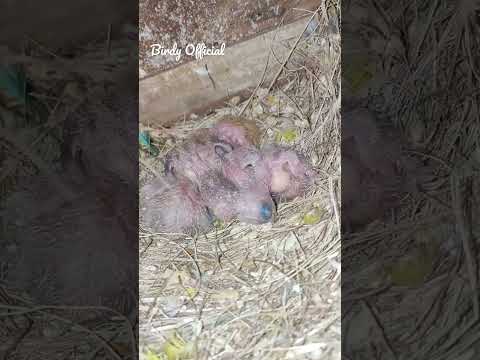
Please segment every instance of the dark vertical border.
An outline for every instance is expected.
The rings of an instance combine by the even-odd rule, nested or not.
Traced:
[[[2,224],[0,242],[0,357],[5,359],[86,358],[138,359],[138,53],[138,2],[110,0],[100,2],[85,0],[69,4],[55,0],[48,0],[41,3],[22,1],[5,3],[0,14],[2,29],[0,36],[0,185],[0,207]]]
[[[478,311],[478,203],[480,198],[478,144],[480,127],[478,114],[479,54],[478,7],[473,4],[442,1],[430,2],[342,1],[342,202],[343,235],[342,240],[342,342],[344,359],[438,359],[475,358],[475,334],[479,332]]]

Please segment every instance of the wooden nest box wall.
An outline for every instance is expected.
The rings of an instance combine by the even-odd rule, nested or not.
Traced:
[[[197,2],[194,8],[188,0],[141,0],[139,32],[140,44],[140,84],[139,89],[140,111],[140,122],[150,127],[167,126],[187,118],[192,114],[203,115],[222,105],[230,97],[239,95],[243,98],[248,97],[263,78],[264,82],[271,81],[290,51],[290,46],[303,31],[312,13],[318,6],[318,2],[309,0],[229,0],[209,0],[202,2]],[[202,43],[209,49],[221,49],[221,44],[225,43],[226,47],[222,55],[199,58],[185,54],[188,44],[195,46]],[[175,43],[177,49],[181,49],[181,55],[159,54],[161,48],[168,50],[175,48]],[[156,56],[151,53],[154,47],[157,52]]]

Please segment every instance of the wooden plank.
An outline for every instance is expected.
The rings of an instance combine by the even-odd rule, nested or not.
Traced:
[[[213,0],[197,1],[193,7],[191,0],[140,0],[139,5],[140,12],[139,33],[139,71],[141,79],[180,65],[191,60],[188,56],[183,56],[179,59],[166,56],[159,58],[150,56],[150,46],[154,44],[160,44],[170,49],[175,42],[182,50],[187,44],[203,42],[209,45],[224,42],[229,46],[248,40],[270,30],[282,24],[288,24],[304,16],[308,10],[315,10],[319,5],[319,0]]]
[[[277,30],[266,33],[255,38],[235,45],[226,49],[224,56],[211,56],[195,61],[190,62],[140,81],[139,91],[140,95],[140,122],[149,126],[166,126],[193,113],[200,115],[207,112],[220,104],[223,100],[256,87],[264,72],[269,54],[273,50],[277,59],[285,59],[292,45],[304,29],[309,18],[304,18]],[[268,82],[278,70],[280,65],[270,55],[270,63],[265,74]]]

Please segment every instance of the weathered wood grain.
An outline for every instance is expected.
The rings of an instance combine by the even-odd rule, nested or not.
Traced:
[[[247,41],[235,45],[226,49],[224,56],[212,56],[199,60],[190,62],[140,81],[140,123],[151,126],[163,126],[168,125],[193,113],[200,114],[207,112],[220,104],[224,99],[243,92],[248,89],[253,89],[261,79],[271,50],[275,53],[275,58],[270,56],[270,64],[265,75],[267,81],[271,79],[281,65],[275,59],[283,60],[288,54],[292,45],[305,27],[308,17],[295,22]]]
[[[321,3],[317,0],[208,0],[196,1],[194,7],[192,0],[140,0],[139,4],[140,18],[139,26],[140,74],[141,78],[153,75],[159,72],[175,67],[191,60],[185,56],[178,60],[173,57],[164,57],[160,58],[150,56],[149,51],[151,45],[157,43],[161,44],[166,47],[172,47],[175,42],[180,48],[184,48],[187,44],[203,42],[209,45],[217,43],[226,42],[228,46],[253,38],[276,27],[282,23],[287,24],[296,20],[306,15],[307,11],[315,10]]]

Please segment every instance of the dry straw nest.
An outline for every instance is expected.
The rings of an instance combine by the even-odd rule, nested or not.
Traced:
[[[95,104],[107,83],[115,80],[117,71],[121,72],[125,65],[137,58],[129,51],[137,40],[133,27],[126,25],[118,39],[111,39],[108,28],[93,41],[54,51],[30,38],[25,38],[21,53],[4,47],[0,47],[1,71],[11,66],[14,76],[6,95],[3,86],[0,101],[0,203],[27,182],[37,178],[56,179],[55,170],[59,160],[63,141],[62,134],[66,119],[74,113],[80,122],[88,120],[88,115],[78,112],[85,104]],[[0,269],[0,353],[7,359],[65,359],[75,357],[121,359],[120,354],[130,354],[132,359],[136,357],[134,326],[126,317],[108,308],[100,307],[39,306],[24,293],[13,290],[5,281],[7,272],[22,260],[4,215],[0,213]],[[48,278],[42,276],[34,283],[45,292],[49,292]],[[6,85],[2,77],[2,86]]]
[[[291,55],[286,63],[272,55],[271,64],[282,65],[283,70],[272,87],[262,83],[245,103],[234,98],[214,113],[201,119],[191,119],[168,129],[149,129],[154,144],[160,151],[158,158],[141,154],[141,184],[148,178],[162,173],[162,156],[195,129],[210,126],[225,114],[240,114],[255,121],[262,131],[262,143],[282,143],[298,150],[309,158],[319,174],[315,185],[307,195],[279,205],[278,216],[273,224],[247,225],[236,222],[219,225],[209,233],[191,237],[173,237],[168,234],[156,234],[140,229],[140,357],[149,358],[242,359],[340,359],[340,353],[340,132],[340,37],[338,27],[338,8],[330,7],[328,12],[325,4],[315,13],[305,35],[298,34],[298,42],[291,45]]]
[[[411,143],[406,155],[423,161],[423,174],[419,179],[419,192],[408,194],[387,219],[373,223],[363,231],[342,238],[342,323],[342,346],[349,351],[343,353],[344,357],[358,359],[478,359],[479,308],[478,291],[478,215],[480,195],[478,180],[480,166],[478,108],[478,61],[471,54],[479,54],[478,10],[470,3],[394,2],[380,1],[371,6],[359,1],[346,1],[341,11],[345,19],[354,18],[359,27],[342,26],[342,36],[350,52],[343,52],[349,59],[348,64],[369,63],[373,68],[365,69],[375,75],[365,87],[370,93],[360,91],[355,94],[369,101],[369,105],[384,119],[403,131]],[[369,59],[362,58],[365,51],[355,52],[355,47],[371,50]],[[352,69],[342,68],[344,74],[352,75]],[[350,89],[342,88],[343,96]]]

